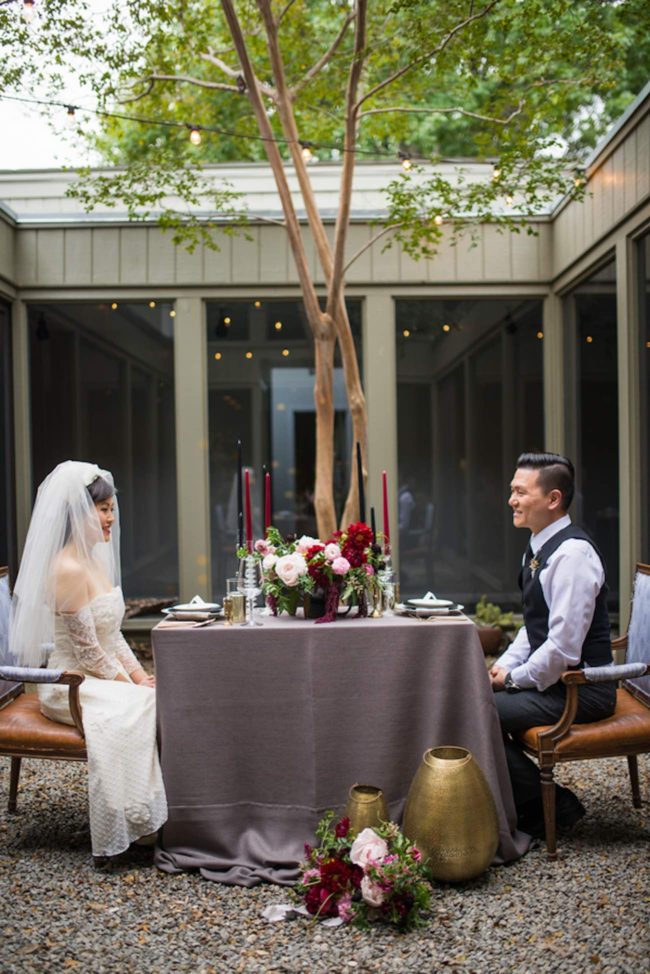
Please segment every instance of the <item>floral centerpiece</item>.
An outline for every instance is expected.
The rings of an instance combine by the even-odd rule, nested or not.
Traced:
[[[379,585],[376,572],[381,558],[380,550],[373,542],[372,529],[362,522],[352,523],[345,531],[336,531],[326,542],[307,536],[285,539],[275,527],[267,527],[266,538],[257,540],[254,545],[254,554],[261,560],[264,579],[264,591],[267,602],[275,614],[284,611],[295,614],[298,605],[306,593],[323,592],[325,600],[325,613],[316,622],[328,622],[336,620],[339,602],[358,603],[361,616],[367,614],[367,594]]]
[[[360,926],[367,926],[373,922],[388,922],[404,929],[423,924],[430,902],[431,893],[420,851],[392,823],[383,823],[375,828],[365,828],[357,836],[351,829],[348,817],[334,823],[334,814],[330,811],[319,824],[316,833],[320,840],[318,848],[305,845],[306,860],[301,866],[301,879],[296,889],[308,912],[319,919],[332,917]]]

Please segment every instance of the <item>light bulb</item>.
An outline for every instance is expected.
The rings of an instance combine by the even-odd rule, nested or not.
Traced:
[[[284,348],[282,351],[282,355],[287,358],[290,354],[290,350],[288,348]]]
[[[198,126],[192,126],[190,129],[190,133],[189,137],[190,141],[194,146],[198,146],[201,144],[202,138],[200,130]]]
[[[442,215],[441,214],[437,214],[434,218],[433,222],[436,226],[440,226],[443,224],[444,220]]]
[[[246,359],[250,359],[249,360],[253,358],[253,352],[249,351],[248,350],[245,354]]]
[[[397,154],[399,159],[400,159],[402,167],[405,171],[409,171],[413,165],[410,155],[406,153],[401,152]]]
[[[74,106],[68,106],[66,113],[66,123],[69,128],[73,128],[75,124],[75,110]]]
[[[156,307],[156,302],[153,300],[152,299],[149,303],[149,307],[153,309],[154,308]]]
[[[280,321],[276,321],[274,325],[275,330],[277,331],[281,331],[283,326],[282,322]]]
[[[542,340],[544,336],[544,334],[542,330],[538,330],[536,334],[537,339]]]
[[[34,12],[35,0],[23,0],[23,8],[22,13],[24,20],[28,23],[32,23],[34,16]]]
[[[493,169],[492,179],[496,181],[500,178],[501,174],[501,170],[499,167],[495,166]]]
[[[314,159],[314,155],[309,145],[305,144],[302,145],[301,154],[304,162],[309,163]]]
[[[511,195],[507,195],[505,198],[506,205],[510,207],[511,206],[513,205],[513,198]]]
[[[449,333],[451,330],[451,325],[447,323],[442,325],[442,329],[445,333]]]

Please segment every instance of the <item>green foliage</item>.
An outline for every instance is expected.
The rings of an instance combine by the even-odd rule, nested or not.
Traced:
[[[521,627],[515,622],[513,612],[504,613],[500,606],[487,601],[485,593],[477,603],[475,609],[474,618],[477,624],[488,626],[500,627],[504,629],[517,629]]]
[[[502,230],[522,231],[521,215],[528,218],[568,191],[580,199],[585,185],[573,181],[585,152],[646,81],[650,59],[650,12],[643,0],[482,0],[371,0],[369,11],[356,151],[358,159],[395,159],[398,148],[435,164],[449,156],[496,161],[501,175],[489,184],[474,182],[469,167],[459,173],[417,167],[393,180],[388,188],[388,222],[398,228],[384,245],[399,241],[411,257],[431,257],[444,234],[472,233],[478,221],[493,220]],[[17,90],[28,83],[30,93],[54,97],[63,89],[65,70],[74,70],[106,115],[98,132],[83,126],[85,136],[110,164],[128,167],[126,171],[92,180],[87,171],[74,193],[88,206],[122,204],[133,220],[162,207],[162,225],[171,228],[178,243],[216,245],[206,217],[231,233],[245,218],[228,186],[202,186],[194,168],[198,162],[259,161],[266,156],[219,0],[113,0],[100,15],[88,15],[84,0],[52,0],[39,6],[35,23],[28,29],[10,5],[0,8],[3,58],[0,62],[0,90]],[[345,126],[345,93],[353,43],[353,24],[342,30],[354,8],[342,0],[273,2],[299,139],[314,144],[318,160],[340,160]],[[289,158],[272,89],[275,83],[260,12],[256,0],[238,0],[237,12],[266,102],[268,119],[284,158]],[[204,127],[200,147],[189,143],[186,124]],[[340,33],[340,43],[319,70],[314,69]],[[132,118],[156,120],[161,124],[146,124]]]

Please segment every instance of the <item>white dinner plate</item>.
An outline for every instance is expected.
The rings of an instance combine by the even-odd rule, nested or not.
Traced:
[[[437,609],[450,608],[456,604],[451,600],[439,599],[408,599],[408,604],[418,608],[431,609]]]
[[[434,616],[443,616],[460,614],[465,606],[453,602],[449,605],[441,608],[427,608],[417,607],[401,603],[395,606],[395,612],[400,615],[405,615],[416,616],[422,618],[426,618]]]
[[[207,613],[219,611],[222,607],[220,604],[216,603],[203,602],[195,603],[190,602],[185,604],[177,604],[170,607],[168,611],[177,612],[181,611]]]
[[[205,621],[220,617],[220,612],[215,610],[207,611],[203,611],[195,609],[191,610],[183,610],[171,608],[162,609],[163,614],[168,618],[181,621]]]

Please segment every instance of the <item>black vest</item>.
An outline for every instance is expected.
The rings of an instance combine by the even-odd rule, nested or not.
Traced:
[[[567,539],[574,538],[586,541],[591,544],[603,564],[603,559],[594,542],[580,527],[570,524],[552,537],[540,548],[535,556],[536,566],[533,572],[529,562],[523,566],[519,576],[519,583],[523,596],[523,611],[526,630],[532,653],[546,641],[548,635],[549,608],[546,603],[540,581],[540,574],[551,554]],[[593,618],[583,644],[579,667],[607,665],[612,662],[610,625],[606,600],[608,589],[606,581],[597,596]]]

